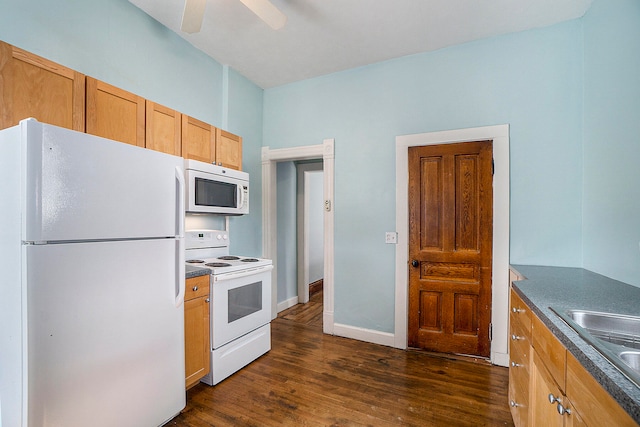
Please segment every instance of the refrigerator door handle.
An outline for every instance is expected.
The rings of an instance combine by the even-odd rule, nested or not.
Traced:
[[[180,307],[184,301],[186,283],[185,272],[185,249],[184,232],[185,210],[185,181],[183,169],[179,167],[175,167],[176,189],[176,238],[176,284],[177,294],[175,300],[175,306]]]
[[[184,237],[185,205],[185,179],[183,169],[179,167],[175,167],[176,186],[176,210],[177,208],[176,217],[176,232],[178,237]]]
[[[177,252],[176,261],[176,284],[177,294],[175,300],[175,306],[179,307],[183,304],[185,295],[186,284],[185,271],[185,265],[184,252],[185,250],[184,243],[185,245],[183,236],[176,239],[176,248]]]

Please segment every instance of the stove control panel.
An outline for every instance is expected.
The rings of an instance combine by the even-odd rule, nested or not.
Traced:
[[[223,230],[187,230],[185,233],[185,247],[188,249],[214,247],[223,247],[229,245],[229,237],[227,232]]]

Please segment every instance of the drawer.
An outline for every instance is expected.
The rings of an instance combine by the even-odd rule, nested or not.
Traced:
[[[530,346],[531,342],[524,327],[516,321],[511,326],[509,337],[509,350],[511,359],[517,358],[519,363],[521,362],[528,366],[530,358]]]
[[[530,367],[530,354],[531,348],[529,344],[528,340],[514,340],[512,335],[508,338],[510,338],[510,346],[509,350],[510,358],[510,363],[509,368],[517,368],[520,370],[524,370],[528,375]]]
[[[526,384],[520,384],[510,376],[509,383],[509,405],[515,427],[524,427],[528,425],[529,404],[528,381],[528,377]]]
[[[564,346],[543,323],[535,314],[532,318],[532,344],[542,362],[557,384],[562,392],[566,391],[565,384],[566,350]]]
[[[186,279],[185,300],[186,301],[196,298],[209,295],[209,286],[210,275],[203,275],[205,276],[200,276]]]
[[[522,300],[513,289],[511,290],[510,321],[512,323],[519,323],[523,326],[525,331],[526,331],[525,335],[530,338],[531,334],[531,312],[529,308]]]

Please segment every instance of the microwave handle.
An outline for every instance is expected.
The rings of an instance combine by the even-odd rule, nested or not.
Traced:
[[[239,203],[238,208],[242,207],[244,204],[244,196],[243,185],[238,183],[237,188],[239,192]]]

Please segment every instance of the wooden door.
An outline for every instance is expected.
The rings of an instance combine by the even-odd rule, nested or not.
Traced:
[[[84,132],[85,128],[85,75],[0,41],[0,129],[16,125],[20,120],[31,117],[35,118],[41,122]]]
[[[492,243],[492,141],[481,141],[409,148],[409,319],[408,346],[439,352],[489,356],[490,352],[489,332],[491,315]]]
[[[242,166],[242,138],[238,136],[220,129],[217,129],[216,134],[216,153],[215,160],[218,165],[238,170],[241,170]]]
[[[182,156],[186,159],[192,159],[202,161],[208,163],[215,163],[216,128],[206,123],[183,114],[182,117]]]
[[[174,110],[148,100],[146,102],[146,118],[145,147],[151,149],[178,156],[181,156],[181,114]]]
[[[142,147],[145,147],[145,98],[87,76],[86,119],[86,132],[94,135]]]

